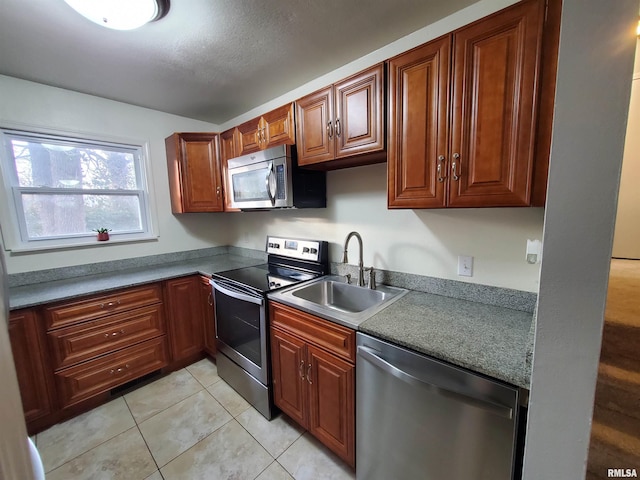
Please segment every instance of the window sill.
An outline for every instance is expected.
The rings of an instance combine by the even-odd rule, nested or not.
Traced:
[[[25,255],[33,253],[38,253],[46,251],[77,249],[104,247],[113,244],[127,244],[147,242],[158,241],[159,236],[155,234],[149,234],[145,236],[133,236],[127,235],[111,234],[109,240],[103,241],[98,241],[96,236],[64,240],[58,240],[54,242],[48,241],[44,241],[40,242],[36,241],[28,245],[22,245],[7,249],[13,255]]]

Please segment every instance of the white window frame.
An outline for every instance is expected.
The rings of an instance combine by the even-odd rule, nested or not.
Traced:
[[[114,243],[149,241],[158,239],[152,197],[149,190],[151,175],[149,161],[149,145],[147,141],[108,138],[97,134],[79,134],[75,132],[47,131],[36,128],[0,125],[0,180],[3,187],[2,204],[0,208],[0,229],[5,249],[16,253],[46,250],[108,245]],[[135,169],[139,187],[134,190],[114,190],[65,188],[64,190],[52,187],[23,187],[19,186],[12,148],[9,136],[27,139],[44,140],[72,145],[104,147],[114,150],[120,149],[134,154]],[[112,233],[108,242],[97,242],[95,234],[89,233],[64,235],[42,238],[28,238],[26,222],[22,202],[22,194],[32,192],[42,194],[76,194],[119,195],[136,195],[139,199],[142,230]]]

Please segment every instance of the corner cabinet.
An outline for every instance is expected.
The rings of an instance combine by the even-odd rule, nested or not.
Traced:
[[[544,2],[536,0],[525,0],[445,36],[389,60],[388,208],[418,208],[528,206],[531,201],[538,94],[537,90],[540,65]]]
[[[172,210],[173,213],[208,212],[219,212],[224,211],[224,202],[221,177],[221,171],[218,153],[218,135],[213,133],[176,133],[165,139]]]
[[[355,466],[355,331],[278,303],[270,302],[272,374],[273,373],[274,404],[292,418],[351,466]]]
[[[297,108],[296,120],[298,165],[322,169],[329,169],[381,162],[386,160],[384,118],[385,113],[384,74],[384,63],[375,66],[300,99],[296,102]]]

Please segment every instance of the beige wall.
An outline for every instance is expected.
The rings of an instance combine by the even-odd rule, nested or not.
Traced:
[[[640,259],[640,189],[638,185],[640,178],[640,41],[637,42],[636,55],[627,129],[618,203],[616,223],[612,256],[619,258],[625,258]]]
[[[225,220],[221,214],[190,214],[179,216],[172,216],[168,191],[168,179],[164,139],[175,131],[214,131],[219,127],[207,123],[65,90],[0,75],[0,125],[52,129],[78,133],[144,141],[149,143],[151,178],[149,182],[154,198],[153,206],[159,237],[157,241],[125,244],[109,244],[91,248],[81,248],[25,254],[5,253],[8,273],[14,273],[155,254],[167,253],[227,244],[229,240],[223,227]],[[5,225],[0,225],[5,235]]]
[[[381,164],[328,172],[327,183],[328,204],[326,209],[256,212],[230,214],[234,244],[243,247],[263,249],[267,234],[288,235],[305,238],[324,239],[330,242],[330,260],[341,261],[343,242],[350,231],[357,230],[363,237],[365,266],[484,284],[536,292],[538,288],[539,265],[530,265],[525,260],[526,238],[542,238],[543,208],[438,209],[434,210],[388,210],[386,206],[386,164]],[[475,256],[473,277],[457,277],[457,255]],[[358,264],[357,242],[353,241],[350,246],[349,263]]]

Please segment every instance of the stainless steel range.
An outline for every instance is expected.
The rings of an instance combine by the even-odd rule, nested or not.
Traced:
[[[218,342],[218,355],[216,361],[219,375],[269,420],[272,416],[271,376],[269,358],[269,326],[266,294],[271,291],[315,278],[328,273],[328,244],[324,241],[295,239],[269,236],[266,243],[268,263],[262,265],[231,270],[214,274],[210,281],[213,291],[215,310],[216,334]]]

